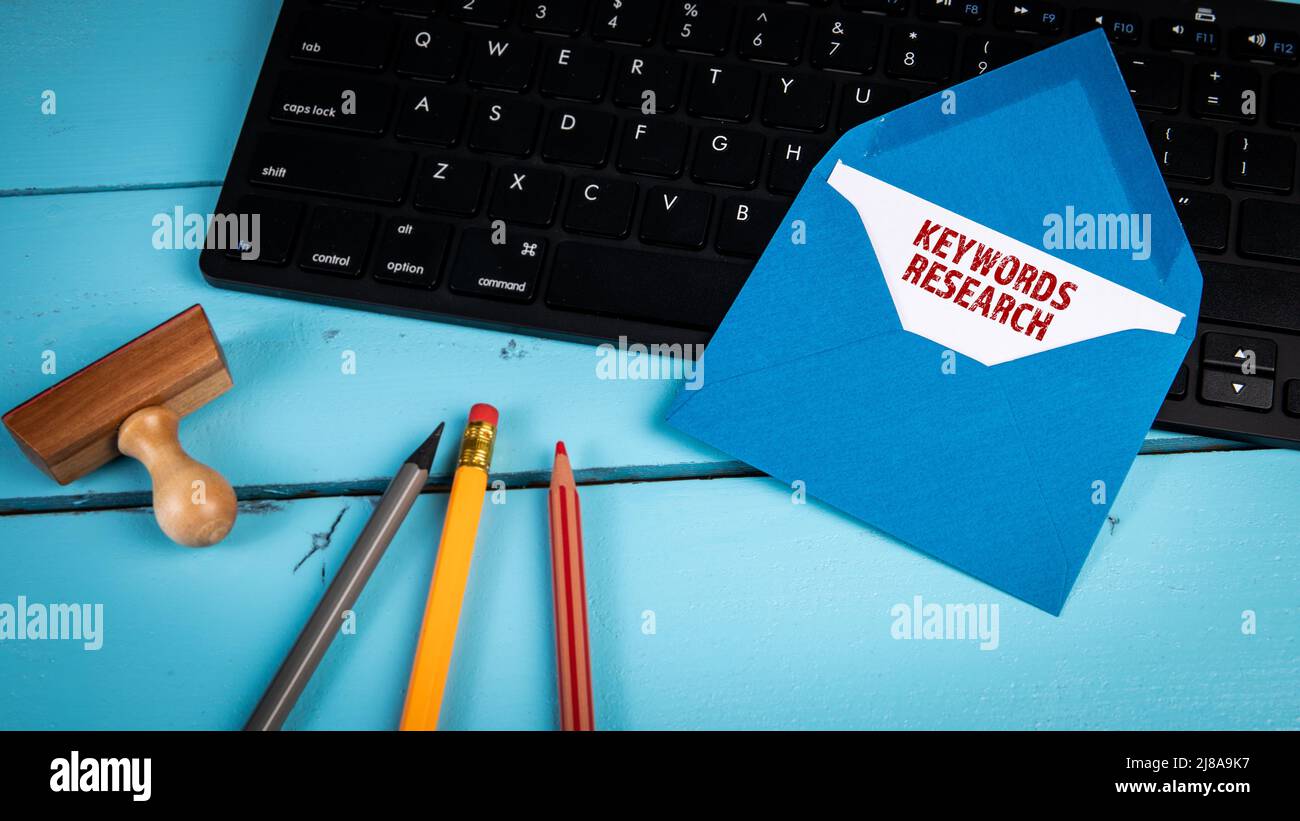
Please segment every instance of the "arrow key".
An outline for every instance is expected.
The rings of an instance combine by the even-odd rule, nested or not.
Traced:
[[[1273,340],[1226,333],[1209,332],[1203,335],[1202,346],[1202,363],[1207,366],[1231,369],[1235,373],[1250,375],[1257,373],[1271,375],[1276,369],[1277,346]]]
[[[1249,376],[1229,371],[1207,370],[1202,371],[1200,383],[1201,399],[1205,402],[1267,412],[1272,409],[1273,380],[1257,376]]]

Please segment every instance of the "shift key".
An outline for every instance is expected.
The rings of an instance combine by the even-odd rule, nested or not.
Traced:
[[[366,143],[352,143],[280,133],[267,133],[260,136],[253,153],[249,181],[255,184],[390,204],[401,203],[411,172],[414,156],[409,152],[388,149]]]

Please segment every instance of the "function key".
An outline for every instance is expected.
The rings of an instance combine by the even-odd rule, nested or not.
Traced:
[[[891,41],[885,69],[891,77],[935,83],[944,81],[949,77],[957,43],[956,33],[932,28],[897,26],[891,32]]]
[[[995,15],[995,23],[999,28],[1042,34],[1056,34],[1062,30],[1065,17],[1064,9],[1057,3],[1044,0],[1000,0]]]
[[[319,206],[314,209],[299,256],[299,266],[306,270],[348,277],[359,277],[363,263],[368,252],[376,221],[375,214],[330,206]]]
[[[788,65],[798,63],[802,56],[804,39],[807,26],[806,16],[802,11],[777,7],[748,7],[742,14],[741,25],[738,43],[738,53],[742,58]]]
[[[1236,28],[1230,33],[1229,46],[1232,56],[1242,59],[1257,60],[1289,65],[1296,63],[1300,55],[1300,35],[1295,32],[1270,29],[1256,29]]]
[[[856,15],[828,15],[820,16],[816,24],[811,56],[812,65],[817,68],[866,74],[874,69],[882,38],[882,24]]]
[[[1271,374],[1276,370],[1277,344],[1271,339],[1215,332],[1209,332],[1204,335],[1202,343],[1202,361],[1204,365],[1229,369],[1248,375],[1255,373]]]
[[[295,59],[373,69],[380,69],[384,67],[394,29],[392,20],[372,18],[352,12],[321,10],[302,13],[289,44],[289,55]]]
[[[492,231],[485,229],[472,229],[464,232],[449,278],[449,286],[455,292],[511,301],[526,302],[531,300],[541,271],[547,243],[544,237],[515,230],[508,230],[506,242],[498,244],[492,241]]]
[[[523,5],[519,22],[521,29],[571,36],[578,34],[584,22],[586,4],[584,0],[528,0]]]
[[[502,26],[509,22],[511,15],[511,7],[513,0],[449,0],[449,8],[451,16],[455,19],[478,24],[497,26]]]
[[[1074,18],[1074,32],[1080,33],[1097,28],[1103,29],[1111,42],[1124,45],[1135,45],[1140,43],[1142,22],[1140,17],[1132,13],[1092,8],[1076,11]]]
[[[908,0],[842,0],[842,5],[846,10],[855,11],[860,11],[897,16],[905,15],[908,9]]]
[[[452,231],[450,225],[419,219],[412,219],[398,216],[389,219],[382,234],[378,249],[371,262],[369,271],[376,280],[431,289],[437,283],[441,267],[451,240]]]
[[[596,5],[593,15],[592,34],[595,39],[642,46],[648,45],[653,41],[661,0],[601,0]]]
[[[722,54],[726,49],[730,36],[734,11],[733,6],[724,0],[669,0],[669,9],[665,26],[665,42],[668,47],[676,50],[713,55]]]
[[[982,23],[986,17],[988,0],[918,0],[917,13],[922,20],[934,22],[948,22],[975,25]]]
[[[1220,28],[1213,23],[1178,20],[1167,18],[1162,18],[1152,22],[1152,45],[1160,49],[1185,51],[1201,54],[1215,54],[1219,51]]]
[[[1244,122],[1254,122],[1257,117],[1261,84],[1259,72],[1252,68],[1241,66],[1211,65],[1205,64],[1194,68],[1192,83],[1192,111],[1198,117]]]

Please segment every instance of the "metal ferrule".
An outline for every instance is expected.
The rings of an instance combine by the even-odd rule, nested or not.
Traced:
[[[485,471],[489,471],[495,437],[495,427],[484,421],[476,421],[469,424],[465,430],[463,435],[457,462],[458,466],[468,466],[480,468]]]

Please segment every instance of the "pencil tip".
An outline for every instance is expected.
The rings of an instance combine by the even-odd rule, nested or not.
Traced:
[[[443,432],[445,422],[439,424],[426,440],[418,447],[406,461],[414,464],[419,468],[426,471],[430,469],[439,444],[440,438]]]
[[[564,441],[557,441],[555,451],[556,455],[565,455],[567,458],[567,451],[563,442]]]

